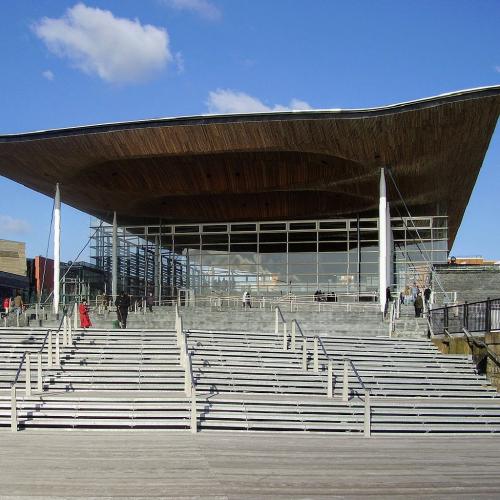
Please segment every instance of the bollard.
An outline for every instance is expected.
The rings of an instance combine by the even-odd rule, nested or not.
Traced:
[[[42,365],[42,354],[39,352],[37,355],[37,388],[38,392],[43,392],[43,386]]]
[[[56,358],[55,362],[55,366],[59,368],[60,366],[60,335],[59,331],[56,332],[55,351]]]
[[[318,349],[318,338],[314,337],[314,341],[313,347],[314,345],[313,356],[313,370],[316,374],[317,373],[319,372],[319,368]]]
[[[18,428],[17,417],[17,408],[16,391],[16,387],[14,384],[11,388],[11,431],[13,432],[17,432]]]
[[[49,370],[53,367],[53,362],[52,343],[52,331],[49,331],[48,339],[47,354],[47,364]]]
[[[348,361],[344,359],[343,380],[342,401],[344,402],[348,402],[349,390],[349,383],[348,378],[349,372]]]
[[[275,334],[278,335],[279,331],[279,324],[278,309],[279,308],[275,307]]]
[[[291,335],[291,350],[294,351],[296,350],[296,319],[292,320]]]
[[[196,397],[196,388],[192,386],[191,393],[191,410],[190,427],[191,433],[197,433],[198,429],[197,422],[197,418]]]
[[[367,438],[371,437],[371,409],[370,392],[367,390],[365,390],[365,395],[364,418],[364,437]]]
[[[288,344],[287,325],[287,323],[283,323],[283,350],[287,351]]]
[[[31,396],[31,369],[30,352],[29,354],[27,351],[25,360],[26,364],[25,371],[25,395],[27,396]]]
[[[333,362],[330,360],[328,360],[327,384],[327,397],[329,398],[333,398]]]
[[[305,338],[303,339],[302,348],[302,369],[305,371],[307,371],[308,367],[307,366],[307,339]]]

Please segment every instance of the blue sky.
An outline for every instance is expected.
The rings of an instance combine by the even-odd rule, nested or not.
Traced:
[[[2,76],[0,80],[0,134],[115,121],[205,113],[305,107],[320,108],[354,108],[375,106],[421,98],[455,90],[500,83],[500,2],[496,0],[409,1],[253,0],[88,0],[81,2],[59,0],[21,0],[0,2],[0,40],[2,48]],[[482,255],[500,260],[500,231],[494,231],[500,209],[500,131],[496,130],[452,252],[457,255]],[[0,177],[0,237],[27,242],[27,255],[45,254],[52,204],[51,199]],[[63,205],[63,259],[73,260],[89,236],[89,216]]]

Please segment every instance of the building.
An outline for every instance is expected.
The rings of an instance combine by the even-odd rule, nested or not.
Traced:
[[[355,300],[385,299],[385,286],[400,286],[414,279],[427,279],[434,264],[446,263],[500,112],[500,85],[457,92],[385,107],[354,110],[325,110],[201,116],[107,124],[21,134],[0,137],[0,173],[35,190],[52,196],[59,182],[63,201],[96,217],[91,247],[93,263],[105,273],[114,294],[124,289],[138,296],[152,290],[158,298],[173,297],[186,288],[198,294],[240,294],[247,289],[253,294],[312,294],[316,290],[333,291]]]
[[[28,281],[26,263],[26,259],[25,242],[20,242],[0,239],[0,298],[8,297],[12,297],[20,293],[26,292],[28,288]]]

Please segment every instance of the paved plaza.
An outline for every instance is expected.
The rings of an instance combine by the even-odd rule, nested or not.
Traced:
[[[3,430],[0,434],[0,498],[90,498],[94,497],[129,498],[320,498],[497,498],[500,490],[500,442],[499,438],[463,437],[408,438],[404,437],[378,438],[331,437],[327,435],[208,433],[193,436],[186,433],[105,431],[77,432],[32,431],[15,434]]]

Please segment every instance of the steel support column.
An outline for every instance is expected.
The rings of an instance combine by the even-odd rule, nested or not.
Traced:
[[[381,167],[379,187],[379,225],[378,229],[379,237],[379,294],[380,308],[383,313],[385,311],[387,280],[387,205],[385,175],[384,168]]]
[[[60,246],[61,240],[60,236],[61,226],[61,208],[59,182],[56,185],[54,208],[54,256],[53,291],[53,311],[57,316],[60,300]]]

